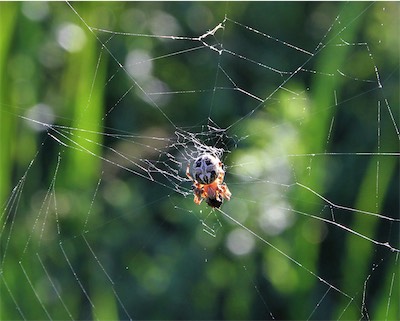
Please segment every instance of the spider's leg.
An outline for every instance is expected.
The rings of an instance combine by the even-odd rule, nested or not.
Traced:
[[[194,185],[193,183],[194,190],[193,188],[194,197],[194,201],[196,204],[200,204],[205,196],[204,190],[201,186],[200,188],[196,183]]]
[[[203,192],[198,188],[194,187],[196,188],[193,189],[194,201],[196,204],[200,204],[205,197]]]
[[[189,163],[186,170],[186,176],[193,181],[195,181],[191,175],[190,172],[190,168]]]
[[[219,192],[223,198],[228,199],[226,200],[230,200],[231,195],[232,195],[228,187],[225,183],[224,183],[219,186]]]
[[[222,184],[224,179],[225,172],[222,170],[221,171],[219,174],[217,179],[219,184]]]

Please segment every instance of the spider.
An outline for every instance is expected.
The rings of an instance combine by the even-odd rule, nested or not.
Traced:
[[[194,202],[199,205],[204,198],[208,205],[214,208],[218,208],[222,205],[223,199],[230,200],[231,194],[226,184],[223,182],[225,173],[222,162],[217,158],[209,154],[204,154],[197,159],[194,164],[194,178],[190,175],[189,164],[186,171],[186,176],[194,182],[192,186],[194,195]]]

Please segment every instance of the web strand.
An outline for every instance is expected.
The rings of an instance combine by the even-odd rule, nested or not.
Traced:
[[[382,60],[383,45],[357,26],[367,19],[383,19],[389,13],[373,11],[382,4],[344,5],[337,15],[330,17],[324,6],[307,8],[313,12],[295,32],[285,34],[287,20],[283,20],[272,29],[271,25],[259,23],[253,4],[246,5],[246,15],[239,4],[228,3],[223,10],[202,10],[204,3],[173,11],[160,4],[161,10],[139,4],[121,10],[107,3],[103,19],[96,22],[80,5],[68,2],[62,6],[73,19],[69,23],[97,42],[93,68],[82,105],[70,114],[69,96],[64,94],[53,101],[67,101],[49,109],[19,108],[7,115],[19,122],[20,133],[13,133],[12,178],[16,183],[4,202],[1,214],[1,287],[9,313],[25,320],[37,315],[50,319],[58,318],[58,310],[71,320],[82,318],[103,319],[103,302],[114,318],[159,318],[159,310],[167,315],[196,318],[204,312],[214,316],[246,318],[291,318],[291,310],[302,305],[295,318],[311,319],[332,316],[336,319],[357,318],[369,320],[382,317],[371,298],[383,296],[385,320],[392,319],[397,294],[399,248],[396,243],[400,222],[393,199],[397,186],[400,136],[397,103],[392,97],[392,90],[385,74],[394,70],[389,58]],[[205,194],[200,205],[193,203],[193,181],[186,174],[187,167],[192,174],[196,160],[206,153],[218,159],[225,174],[223,182],[233,192],[230,200],[221,199],[220,208],[209,208],[207,203],[220,201]],[[367,272],[354,279],[354,284],[341,284],[340,277],[348,277],[347,258],[352,249],[349,238],[371,250],[367,255],[349,259],[356,269],[362,260]],[[107,65],[99,117],[90,118],[103,65]],[[10,59],[14,84],[20,73],[29,78],[29,68],[22,72],[18,66],[28,59],[21,53]],[[123,59],[136,50],[147,53],[134,62]],[[299,299],[308,290],[314,302],[305,304]],[[99,168],[91,181],[78,175]],[[373,289],[375,278],[386,278],[388,282]],[[161,14],[162,29],[157,29],[153,17]],[[86,118],[97,126],[98,130],[85,129]],[[277,19],[279,10],[268,13],[268,21]],[[188,300],[189,314],[177,301]],[[71,177],[86,184],[83,188],[70,181]],[[12,88],[22,97],[29,97],[24,90]],[[52,49],[43,45],[43,51],[51,56]],[[344,60],[336,64],[334,57],[342,55]],[[147,74],[141,75],[143,65],[148,67]],[[51,73],[58,74],[61,62]],[[299,35],[298,39],[290,38],[291,33]],[[76,154],[77,164],[70,166]],[[282,312],[282,301],[288,309]]]

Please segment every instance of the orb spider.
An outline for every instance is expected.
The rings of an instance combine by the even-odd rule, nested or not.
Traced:
[[[204,154],[197,159],[194,164],[194,179],[190,173],[190,168],[188,164],[186,172],[187,177],[193,181],[193,185],[192,185],[194,196],[194,202],[199,205],[204,198],[208,205],[214,208],[219,208],[222,204],[224,199],[230,200],[231,193],[227,185],[223,182],[225,173],[222,162],[217,158],[209,154]]]

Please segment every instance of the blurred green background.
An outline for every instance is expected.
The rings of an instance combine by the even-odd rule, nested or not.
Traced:
[[[369,238],[399,248],[399,2],[92,2],[52,3],[40,2],[0,3],[0,25],[0,159],[1,239],[0,318],[4,320],[31,319],[286,319],[399,320],[399,253],[365,238]],[[234,197],[218,211],[193,204],[189,182],[183,180],[187,161],[179,159],[192,144],[191,135],[225,150],[226,181]],[[174,180],[152,171],[152,179],[132,161],[147,166],[143,160],[151,160],[161,168],[183,178]],[[223,28],[204,39],[208,46],[194,39],[214,28],[227,17]],[[186,39],[164,39],[146,35],[183,35]],[[224,214],[248,226],[259,238],[255,237]],[[264,99],[262,103],[237,88]],[[207,125],[223,128],[227,131],[210,130]],[[207,46],[225,50],[221,55]],[[312,190],[333,203],[328,204]],[[381,213],[384,218],[364,213]],[[170,153],[180,162],[171,162]]]

